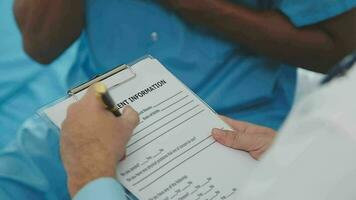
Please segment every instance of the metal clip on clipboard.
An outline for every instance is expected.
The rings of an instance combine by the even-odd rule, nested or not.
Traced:
[[[102,81],[113,76],[126,70],[127,70],[130,72],[130,76],[125,79],[124,80],[117,83],[116,83],[108,88],[109,90],[113,88],[123,84],[136,77],[136,73],[133,71],[129,65],[123,64],[125,65],[120,65],[115,68],[96,77],[68,91],[67,94],[70,96],[72,96],[77,100],[76,94],[88,88],[92,85],[97,82]]]
[[[97,82],[102,81],[128,69],[131,75],[126,79],[120,82],[116,83],[108,88],[109,90],[125,83],[136,77],[136,73],[133,71],[131,67],[137,63],[143,60],[148,58],[152,59],[156,59],[150,55],[146,55],[128,64],[119,65],[115,68],[106,72],[101,75],[97,76],[94,78],[78,86],[73,88],[67,92],[68,96],[74,96],[76,99],[75,95],[91,86],[93,84]]]

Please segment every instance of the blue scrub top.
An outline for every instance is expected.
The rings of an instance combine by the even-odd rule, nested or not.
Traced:
[[[246,50],[210,36],[205,30],[188,26],[181,21],[172,14],[167,13],[148,1],[128,0],[115,0],[100,1],[88,0],[87,5],[88,22],[87,35],[81,47],[84,53],[78,55],[78,60],[70,72],[74,77],[67,76],[70,83],[81,69],[85,75],[91,76],[98,72],[104,71],[119,63],[129,62],[145,54],[151,54],[161,60],[174,74],[180,78],[217,110],[240,119],[246,119],[268,125],[272,127],[278,127],[290,107],[294,85],[294,71],[283,65],[258,56]],[[26,123],[18,132],[16,140],[7,148],[0,150],[0,199],[37,199],[62,200],[69,199],[66,183],[66,178],[60,158],[59,151],[59,130],[42,118],[35,116]],[[321,0],[317,1],[303,0],[279,0],[274,3],[267,3],[272,1],[250,1],[249,6],[273,7],[282,11],[298,26],[302,26],[315,23],[337,15],[356,6],[356,2],[352,0]],[[88,58],[85,53],[89,47],[90,53]]]
[[[92,70],[94,74],[103,72],[119,64],[128,63],[147,54],[151,55],[161,61],[166,67],[219,113],[238,119],[243,120],[278,129],[288,113],[292,104],[296,80],[296,69],[256,54],[239,45],[215,36],[208,30],[201,27],[190,25],[175,14],[164,9],[153,1],[131,0],[109,0],[103,1],[87,0],[86,6],[87,22],[87,40],[94,66]],[[254,8],[271,9],[277,4],[253,0],[237,2]]]

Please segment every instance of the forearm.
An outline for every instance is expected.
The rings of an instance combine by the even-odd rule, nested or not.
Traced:
[[[80,35],[84,22],[84,4],[82,0],[16,0],[14,6],[14,11],[18,25],[22,33],[24,50],[38,62],[46,64],[51,62],[67,49]]]
[[[333,37],[326,32],[316,26],[303,28],[299,29],[293,26],[285,16],[277,11],[262,11],[254,10],[225,1],[210,1],[196,8],[196,10],[178,9],[178,12],[186,18],[211,29],[229,40],[248,47],[256,52],[287,63],[319,72],[325,72],[334,64],[346,54],[346,50],[335,41]]]

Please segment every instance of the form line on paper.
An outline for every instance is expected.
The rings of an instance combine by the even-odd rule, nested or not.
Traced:
[[[133,154],[146,146],[159,138],[172,130],[178,127],[187,121],[193,118],[198,115],[204,111],[205,111],[204,109],[202,110],[185,120],[173,127],[164,132],[160,135],[153,139],[147,143],[141,146],[137,149],[127,155],[127,157],[131,156]]]
[[[128,148],[145,138],[152,134],[163,127],[172,122],[188,113],[199,106],[200,105],[197,105],[193,107],[181,114],[169,121],[165,123],[159,127],[152,131],[140,138],[136,140],[127,146],[127,148]]]
[[[169,198],[172,199],[176,197],[176,195],[177,197],[179,193],[176,192],[172,197]]]
[[[181,91],[177,93],[172,96],[170,96],[170,97],[155,105],[152,107],[156,107],[164,103],[169,100],[182,93],[184,91]]]
[[[213,136],[210,135],[192,146],[191,147],[180,154],[168,161],[152,172],[141,179],[132,185],[134,186],[140,183],[151,176],[152,175],[170,163],[174,161],[174,160],[188,152],[202,143]]]
[[[200,186],[203,187],[209,183],[211,182],[209,181],[213,180],[209,177],[208,179],[207,177],[207,181]]]
[[[131,136],[134,136],[146,129],[158,122],[165,118],[166,117],[174,113],[184,107],[192,103],[193,102],[195,101],[193,100],[192,100],[187,103],[183,105],[169,113],[157,120],[148,125],[140,130],[132,134],[134,135]]]
[[[187,95],[183,97],[178,100],[167,106],[160,110],[163,111],[178,103],[187,98],[188,97],[190,96],[188,95]]]
[[[151,185],[166,175],[170,172],[175,169],[181,165],[185,162],[192,158],[206,149],[215,143],[217,142],[215,141],[214,141],[202,149],[191,156],[184,160],[180,163],[163,174],[145,186],[139,190],[140,192],[144,190]]]
[[[161,154],[164,150],[165,149],[161,149],[160,148],[159,153],[156,154],[152,157],[155,158]]]
[[[184,191],[189,188],[192,184],[193,183],[188,183],[188,185],[181,190]]]
[[[195,190],[190,193],[190,195],[192,195],[198,191],[199,189],[200,188],[196,188]]]
[[[210,198],[209,200],[212,200],[216,198],[216,196],[217,198],[220,192],[219,191],[215,191],[215,195]]]
[[[205,192],[202,193],[205,195],[211,192],[214,188],[215,187],[209,187],[209,189]]]

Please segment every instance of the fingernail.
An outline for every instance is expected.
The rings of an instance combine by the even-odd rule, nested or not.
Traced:
[[[139,122],[140,118],[139,120],[139,116],[138,113],[130,106],[128,105],[123,108],[123,114],[122,112],[123,118],[124,118],[128,120],[136,126]]]
[[[125,114],[127,111],[127,106],[124,106],[121,111],[121,114],[124,115],[125,115]]]
[[[225,132],[222,130],[217,128],[213,128],[215,129],[212,129],[212,135],[215,137],[220,137],[224,136]]]
[[[122,109],[122,113],[123,115],[127,114],[131,114],[136,112],[135,111],[130,105],[128,105],[124,106],[124,108]]]
[[[120,162],[126,159],[126,152],[120,160]]]
[[[225,133],[223,129],[215,128],[213,128],[212,131],[213,133],[220,134],[224,134]]]

